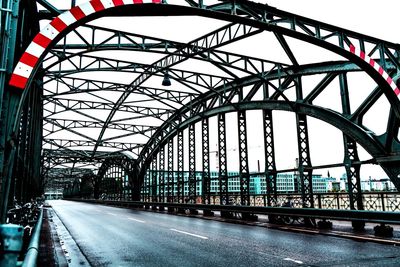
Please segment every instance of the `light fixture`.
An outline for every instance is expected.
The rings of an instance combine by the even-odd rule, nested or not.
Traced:
[[[164,77],[162,83],[163,86],[170,86],[171,84],[171,83],[168,72],[167,70],[164,74]]]

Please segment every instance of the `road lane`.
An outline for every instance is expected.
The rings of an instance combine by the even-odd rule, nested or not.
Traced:
[[[232,224],[221,222],[167,214],[133,210],[83,203],[68,201],[50,201],[51,205],[71,234],[90,263],[94,266],[297,266],[302,265],[311,266],[400,266],[400,249],[396,247],[365,242],[357,242],[350,240],[333,237],[286,232],[260,227]]]

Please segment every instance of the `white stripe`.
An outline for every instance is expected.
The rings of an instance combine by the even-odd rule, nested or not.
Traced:
[[[368,63],[369,63],[371,58],[369,56],[365,55],[365,59],[364,60]]]
[[[390,76],[384,71],[383,70],[382,76],[385,80]]]
[[[303,264],[303,262],[298,260],[295,260],[290,258],[286,258],[283,260],[287,261],[291,261],[299,264]]]
[[[143,223],[145,223],[145,221],[136,219],[129,217],[127,217],[127,219],[138,222]]]
[[[199,235],[186,232],[175,229],[171,229],[169,230],[184,234],[196,237],[203,239],[208,239],[208,237],[203,236]]]
[[[95,11],[94,9],[91,5],[90,2],[86,2],[86,3],[79,5],[79,7],[81,10],[86,16],[96,12]]]
[[[133,4],[133,0],[123,0],[123,2],[125,5],[128,4]]]
[[[114,7],[114,3],[112,1],[108,0],[101,0],[102,3],[105,9],[109,8]]]
[[[377,62],[375,62],[374,67],[375,70],[379,72],[380,66]]]
[[[73,16],[71,12],[67,11],[68,12],[65,12],[58,17],[67,25],[70,25],[75,22],[77,21],[75,17]]]
[[[394,91],[397,87],[397,85],[395,84],[393,80],[392,81],[390,84],[391,87]]]
[[[30,75],[33,69],[33,68],[21,62],[18,62],[14,71],[13,74],[16,74],[22,76],[26,78],[29,78]]]
[[[143,0],[143,3],[153,3],[152,0]]]
[[[26,50],[26,52],[38,58],[42,55],[45,50],[45,48],[33,42],[31,42],[31,43]]]
[[[52,40],[60,33],[51,25],[49,24],[47,25],[39,32],[43,35]]]

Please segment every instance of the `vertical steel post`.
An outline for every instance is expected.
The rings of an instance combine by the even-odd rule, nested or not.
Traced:
[[[202,132],[203,164],[202,186],[202,203],[205,204],[210,204],[210,188],[211,184],[210,177],[210,171],[209,150],[209,119],[207,118],[203,118],[202,123]]]
[[[267,206],[275,206],[277,203],[277,199],[276,178],[277,174],[276,174],[275,151],[274,146],[273,123],[272,110],[263,109],[264,142],[265,164],[265,175],[267,190]]]
[[[308,130],[307,121],[306,115],[296,113],[297,134],[298,140],[299,165],[298,168],[302,195],[303,207],[313,208],[314,204],[312,182],[312,173],[309,146]],[[297,100],[302,100],[303,96],[301,78],[297,78],[295,81],[296,85],[296,92]]]
[[[250,205],[250,180],[248,162],[247,134],[246,123],[246,111],[240,110],[238,113],[238,124],[239,158],[239,163],[240,187],[241,205]]]
[[[218,154],[219,172],[220,202],[221,205],[227,205],[229,200],[228,191],[228,182],[227,169],[226,146],[226,132],[225,117],[225,113],[219,113],[218,116]]]
[[[178,162],[177,184],[177,188],[178,202],[182,203],[184,198],[184,149],[183,141],[184,143],[183,131],[181,130],[179,131],[178,132],[177,148],[178,158]]]
[[[344,160],[347,177],[349,200],[350,198],[350,208],[362,210],[363,206],[360,176],[360,165],[353,164],[354,161],[359,161],[357,146],[356,142],[347,135],[343,134],[344,154]],[[342,111],[344,115],[349,115],[351,111],[350,110],[350,101],[348,89],[347,77],[345,73],[341,73],[339,76],[340,87],[340,91],[342,107]]]
[[[165,194],[165,171],[165,155],[164,146],[161,146],[159,155],[160,159],[159,163],[160,165],[158,169],[158,201],[161,202],[165,202],[165,198],[164,200]]]
[[[173,160],[173,138],[172,138],[168,140],[168,164],[168,172],[167,191],[167,202],[175,202],[173,201],[174,193],[173,191],[174,187],[174,179]]]
[[[273,121],[272,110],[268,109],[263,109],[263,119],[264,141],[265,168],[265,174],[267,194],[267,206],[275,206],[277,203],[277,196],[276,179],[277,175],[276,170],[275,151],[274,142],[273,125]],[[269,91],[268,84],[264,83],[263,86],[263,92],[264,100],[269,99]]]
[[[195,169],[196,158],[195,143],[195,124],[191,124],[189,127],[189,156],[189,198],[191,203],[196,203],[196,189],[197,185]]]
[[[152,162],[152,190],[151,194],[152,196],[152,200],[153,202],[157,202],[157,198],[158,194],[157,190],[158,186],[157,171],[157,156],[154,156]]]
[[[11,139],[12,123],[18,104],[20,97],[20,92],[16,92],[9,90],[5,92],[6,85],[5,83],[7,74],[11,73],[13,69],[16,44],[17,29],[19,17],[19,0],[8,0],[6,3],[4,12],[4,27],[1,32],[2,33],[0,45],[1,49],[0,76],[0,197],[0,223],[4,223],[6,218],[6,212],[7,208],[13,168],[15,151],[15,140]]]

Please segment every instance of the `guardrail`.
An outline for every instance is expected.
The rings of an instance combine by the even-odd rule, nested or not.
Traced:
[[[41,208],[39,217],[32,234],[25,258],[23,262],[22,267],[35,267],[36,265],[39,252],[39,246],[40,234],[42,226],[43,214],[43,208]]]
[[[17,260],[23,246],[23,242],[24,228],[22,225],[12,224],[6,224],[0,225],[0,234],[1,238],[0,243],[2,246],[2,254],[3,254],[0,258],[0,266],[16,266],[31,267],[35,267],[37,262],[39,251],[39,246],[40,234],[42,226],[43,212],[43,208],[41,208],[40,212],[32,233],[30,236],[30,242],[26,251],[25,257],[23,262]],[[25,251],[23,249],[23,254]]]
[[[130,201],[101,200],[85,199],[71,199],[66,200],[80,201],[83,202],[130,207],[141,208],[150,207],[160,207],[178,209],[201,210],[208,211],[238,212],[247,214],[262,215],[294,216],[311,218],[350,221],[372,222],[386,224],[400,224],[400,212],[369,211],[361,210],[349,210],[327,209],[303,208],[275,207],[250,206],[230,205],[217,205],[195,204],[171,203],[150,202]]]

